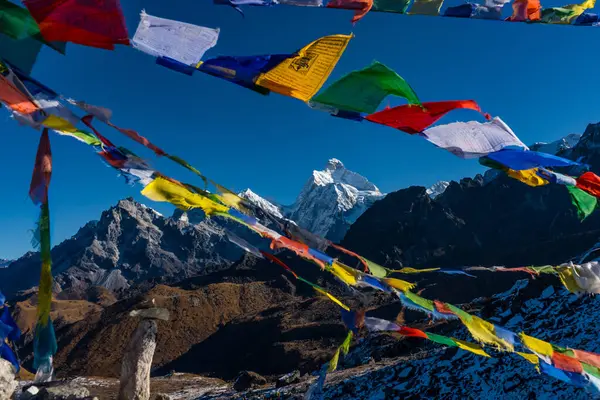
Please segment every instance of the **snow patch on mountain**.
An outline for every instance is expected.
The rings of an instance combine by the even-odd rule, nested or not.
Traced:
[[[429,187],[426,191],[430,198],[434,199],[445,191],[450,184],[450,182],[444,181],[440,181]]]
[[[555,141],[549,143],[541,142],[537,142],[530,146],[530,150],[546,153],[557,155],[576,146],[582,136],[578,134],[570,134]]]
[[[284,218],[279,206],[276,205],[263,198],[248,188],[244,191],[238,194],[239,196],[250,201],[265,211],[279,218]]]

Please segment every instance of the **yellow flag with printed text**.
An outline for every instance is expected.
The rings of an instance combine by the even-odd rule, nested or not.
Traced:
[[[299,99],[306,102],[312,98],[324,84],[345,50],[353,35],[332,35],[320,38],[301,49],[296,56],[287,59],[268,72],[261,74],[257,79],[255,83],[274,92]]]

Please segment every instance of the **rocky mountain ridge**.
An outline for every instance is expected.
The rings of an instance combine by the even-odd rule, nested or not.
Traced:
[[[243,251],[228,240],[222,227],[209,220],[194,225],[162,216],[154,210],[130,199],[125,199],[101,214],[100,220],[89,222],[72,237],[52,248],[53,272],[55,279],[55,292],[68,291],[82,293],[94,286],[102,286],[116,293],[122,293],[134,285],[147,280],[165,283],[204,273],[216,268],[225,268],[243,256]],[[39,278],[40,262],[38,253],[29,252],[0,271],[1,290],[10,298],[18,292],[36,286]]]

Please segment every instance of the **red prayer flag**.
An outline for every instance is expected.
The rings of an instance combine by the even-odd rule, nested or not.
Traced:
[[[541,18],[541,5],[540,0],[515,0],[513,4],[513,15],[506,20],[511,21],[518,22],[527,21],[539,21]]]
[[[365,117],[367,120],[394,128],[412,134],[420,133],[433,124],[450,111],[457,109],[471,109],[482,113],[479,106],[474,100],[461,100],[459,101],[453,101],[431,102],[423,103],[422,107],[415,105],[404,105],[383,110],[369,115]],[[490,115],[484,114],[488,120]]]
[[[577,182],[576,186],[581,189],[592,195],[597,196],[595,197],[600,197],[600,177],[592,172],[587,172],[577,178],[576,182]]]
[[[355,23],[367,14],[371,9],[373,5],[373,0],[330,0],[327,4],[326,8],[333,8],[355,10],[355,12],[351,22]]]
[[[39,109],[26,94],[19,90],[11,81],[0,74],[0,101],[8,106],[12,110],[22,114],[29,115],[39,110]]]
[[[115,44],[129,45],[128,33],[119,0],[23,0],[24,4],[38,24],[43,38],[48,41],[70,42],[87,46],[109,49],[113,50]]]
[[[600,368],[600,355],[598,354],[588,352],[580,350],[572,350],[574,353],[576,358],[581,361],[586,363],[587,364]]]
[[[139,135],[136,131],[129,129],[119,127],[109,122],[107,124],[127,136],[131,139],[143,145],[153,151],[154,151],[156,155],[161,156],[167,155],[163,150],[151,143],[148,139],[143,136]]]
[[[437,300],[434,300],[434,305],[436,309],[437,312],[444,314],[449,314],[454,315],[454,314],[446,305],[446,304]]]
[[[419,337],[421,338],[428,339],[426,333],[418,329],[414,328],[405,327],[401,327],[399,331],[397,332],[405,336],[412,337]]]
[[[583,372],[583,368],[581,364],[577,359],[567,356],[555,351],[552,356],[552,361],[555,367],[561,370],[569,372],[581,373]]]
[[[48,190],[50,182],[52,170],[52,157],[49,137],[47,129],[44,129],[40,139],[36,156],[30,187],[29,194],[34,204],[38,205],[47,203],[48,199]]]

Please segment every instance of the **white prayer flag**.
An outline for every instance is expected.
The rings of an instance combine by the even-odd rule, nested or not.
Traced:
[[[495,117],[491,122],[485,123],[480,123],[476,121],[465,122],[459,122],[436,126],[425,130],[422,135],[429,141],[437,146],[447,150],[459,157],[464,158],[474,158],[481,157],[509,146],[514,146],[529,149],[499,117]]]
[[[365,317],[364,321],[365,325],[369,331],[396,331],[400,330],[400,326],[390,321],[385,320],[371,317]]]
[[[219,29],[213,29],[172,20],[151,16],[142,11],[141,15],[141,19],[131,44],[139,50],[156,57],[167,57],[187,65],[194,66],[199,62],[206,51],[216,45],[219,34]]]

